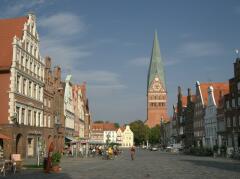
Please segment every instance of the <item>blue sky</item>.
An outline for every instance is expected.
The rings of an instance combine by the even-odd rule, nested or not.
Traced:
[[[62,66],[64,76],[68,73],[72,73],[75,83],[87,81],[87,91],[90,102],[91,112],[94,120],[105,120],[126,123],[137,119],[146,120],[146,99],[147,71],[150,60],[154,31],[157,29],[161,51],[164,61],[169,102],[169,114],[172,114],[172,105],[176,102],[177,85],[181,86],[185,95],[188,87],[195,91],[195,82],[226,81],[233,76],[233,63],[236,57],[234,49],[239,48],[240,26],[240,2],[236,0],[204,0],[200,1],[188,0],[171,0],[167,1],[153,0],[94,0],[88,1],[78,0],[41,0],[37,1],[25,0],[0,0],[0,18],[22,16],[33,10],[37,17],[42,57],[48,56],[52,57],[54,64]]]

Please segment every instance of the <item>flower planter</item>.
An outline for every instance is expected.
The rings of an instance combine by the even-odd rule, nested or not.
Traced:
[[[54,165],[53,167],[52,165],[51,171],[56,173],[60,172],[60,166],[58,165]]]

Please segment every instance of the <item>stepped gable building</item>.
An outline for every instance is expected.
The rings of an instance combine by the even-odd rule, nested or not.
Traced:
[[[84,105],[84,138],[86,139],[90,139],[91,135],[92,118],[90,111],[89,102],[88,97],[87,99],[86,88],[87,90],[86,85],[87,85],[86,82],[82,82],[84,83],[80,85],[81,90],[82,94],[82,98]]]
[[[169,119],[167,112],[167,93],[165,81],[165,76],[164,72],[163,61],[161,57],[160,49],[158,41],[157,32],[155,32],[155,33],[152,52],[151,59],[149,67],[147,83],[147,119],[145,122],[146,126],[147,125],[151,128],[157,125],[160,125],[160,121],[168,121]]]
[[[205,146],[205,127],[204,123],[205,111],[208,104],[208,89],[211,85],[214,89],[221,89],[221,87],[227,84],[223,82],[214,82],[200,83],[198,80],[196,83],[196,99],[194,109],[194,120],[193,124],[194,132],[194,137],[195,145],[198,146]],[[218,98],[217,95],[216,98]]]
[[[204,119],[205,133],[205,146],[209,147],[207,148],[212,148],[219,143],[216,141],[218,140],[217,135],[218,126],[217,123],[217,110],[220,106],[221,109],[221,106],[223,95],[229,92],[229,87],[228,82],[220,84],[214,88],[211,84],[208,88],[208,102],[206,106]]]
[[[235,62],[234,65],[234,77],[229,80],[229,93],[224,96],[225,101],[224,108],[225,114],[225,118],[227,142],[228,147],[233,147],[235,152],[239,151],[240,143],[240,58],[238,57]]]
[[[196,97],[194,94],[193,96],[190,88],[188,88],[187,102],[187,106],[185,110],[185,117],[184,126],[185,124],[184,134],[185,138],[184,139],[184,144],[185,148],[188,148],[194,145],[194,138],[193,123],[194,113],[194,109],[196,98]]]
[[[3,145],[5,153],[5,157],[9,157],[11,153],[20,153],[22,158],[36,156],[37,152],[37,146],[41,146],[39,150],[44,150],[44,148],[48,142],[48,136],[47,132],[44,132],[43,128],[49,128],[44,124],[43,115],[43,100],[44,78],[44,61],[41,57],[39,51],[39,37],[37,30],[36,18],[34,14],[29,14],[25,17],[20,17],[9,19],[0,19],[0,82],[1,86],[0,91],[0,97],[1,101],[0,106],[0,110],[1,116],[0,123],[3,133],[9,136],[13,140],[5,141],[4,140]]]

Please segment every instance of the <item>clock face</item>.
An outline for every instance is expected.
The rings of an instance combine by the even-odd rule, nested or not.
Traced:
[[[154,83],[153,85],[153,89],[156,91],[160,91],[161,89],[161,85],[158,83]]]

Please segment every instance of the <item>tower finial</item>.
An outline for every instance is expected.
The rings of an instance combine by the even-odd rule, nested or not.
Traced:
[[[239,49],[235,49],[235,52],[237,56],[238,59],[239,57]]]

